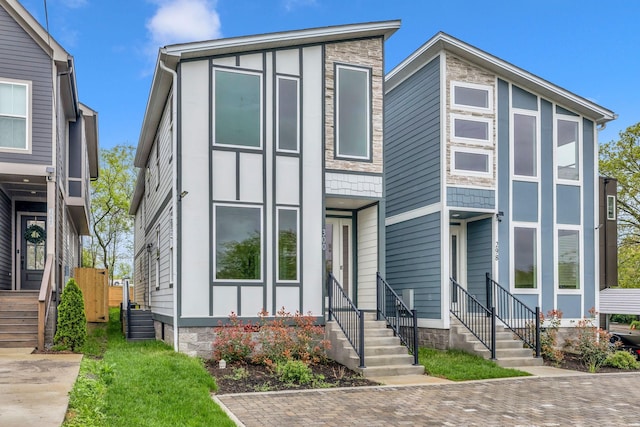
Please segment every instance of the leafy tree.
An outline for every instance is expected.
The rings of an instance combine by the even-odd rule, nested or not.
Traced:
[[[131,198],[135,187],[136,173],[133,165],[134,147],[126,145],[119,145],[109,149],[103,149],[100,153],[100,178],[91,185],[91,211],[92,235],[86,242],[86,252],[83,252],[83,266],[90,267],[107,268],[111,281],[115,275],[127,274],[127,271],[121,272],[116,270],[121,266],[131,263],[133,220],[128,212]]]
[[[223,243],[221,250],[217,250],[217,278],[222,279],[256,279],[260,277],[260,270],[261,266],[260,257],[260,247],[261,241],[259,233],[255,232],[249,237],[241,241],[231,241]]]
[[[54,342],[57,346],[75,351],[84,345],[87,335],[87,325],[83,295],[80,289],[72,277],[67,283],[61,295],[60,303],[58,307],[57,331],[54,337]]]
[[[618,263],[619,267],[619,282],[622,287],[640,287],[640,169],[640,123],[636,123],[619,134],[619,139],[600,146],[600,174],[617,179],[617,214],[619,241]]]

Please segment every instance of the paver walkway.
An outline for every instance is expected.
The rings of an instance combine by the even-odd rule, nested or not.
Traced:
[[[637,409],[640,401],[640,373],[604,374],[524,378],[415,386],[394,386],[332,390],[328,389],[293,392],[258,393],[216,396],[246,427],[291,426],[623,426],[640,426],[640,414]]]

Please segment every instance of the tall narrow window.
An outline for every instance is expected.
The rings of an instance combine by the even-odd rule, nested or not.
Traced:
[[[537,174],[537,132],[536,117],[522,114],[514,114],[513,133],[514,175],[535,177]]]
[[[533,289],[537,288],[537,279],[538,275],[537,268],[537,242],[536,229],[523,227],[514,227],[514,285],[516,289]]]
[[[225,71],[216,68],[214,78],[214,128],[214,144],[260,148],[262,144],[261,131],[261,76],[257,74]]]
[[[155,260],[155,287],[157,291],[160,287],[160,229],[159,224],[156,228],[156,237]]]
[[[278,281],[298,281],[298,254],[299,250],[298,241],[298,211],[294,209],[290,209],[278,208]]]
[[[174,265],[173,258],[174,252],[173,229],[173,211],[171,208],[169,211],[169,287],[172,288],[174,283],[174,277],[173,279],[174,271]]]
[[[156,177],[156,191],[159,187],[160,181],[160,140],[158,137],[155,142],[155,149]]]
[[[25,150],[28,148],[27,139],[27,126],[28,100],[28,85],[19,83],[0,82],[0,149],[16,149]]]
[[[215,209],[215,249],[216,265],[215,279],[220,280],[250,280],[257,281],[262,279],[262,212],[260,207],[230,206],[217,205]]]
[[[560,289],[580,289],[580,261],[579,230],[558,230],[558,285]]]
[[[616,220],[616,196],[612,195],[608,195],[607,198],[607,220]]]
[[[370,70],[361,68],[349,67],[338,65],[336,69],[336,136],[337,156],[358,159],[370,159],[370,118],[371,114],[370,99]]]
[[[558,179],[579,180],[579,126],[578,122],[558,119],[557,122],[557,151],[556,155],[558,172]]]
[[[278,149],[284,151],[297,152],[299,144],[299,106],[298,83],[297,79],[279,76],[277,80],[277,139]]]

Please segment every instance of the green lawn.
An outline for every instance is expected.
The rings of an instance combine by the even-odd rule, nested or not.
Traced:
[[[501,378],[523,376],[528,376],[531,374],[514,369],[502,368],[492,361],[458,350],[450,350],[444,351],[428,348],[419,348],[419,363],[425,366],[425,370],[428,375],[444,378],[455,381],[475,380]]]
[[[99,326],[93,330],[84,348],[85,352],[78,379],[71,394],[69,409],[64,426],[231,426],[235,425],[213,401],[209,393],[216,388],[215,381],[204,368],[201,361],[175,352],[168,346],[160,342],[151,341],[132,343],[126,342],[121,334],[118,309],[111,309],[109,325]]]

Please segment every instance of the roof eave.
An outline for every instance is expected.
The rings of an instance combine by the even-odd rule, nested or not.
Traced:
[[[145,170],[144,168],[140,168],[137,175],[135,188],[132,197],[130,204],[129,213],[131,215],[135,215],[137,211],[143,195],[144,193],[144,187],[145,175],[144,177]]]

